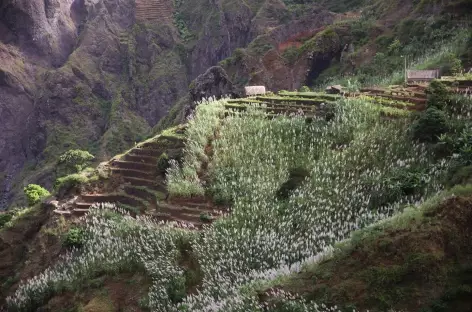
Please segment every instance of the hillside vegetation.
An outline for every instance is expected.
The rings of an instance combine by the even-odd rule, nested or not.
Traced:
[[[7,175],[5,181],[24,190],[24,201],[30,206],[0,212],[0,310],[11,312],[54,311],[79,312],[145,311],[322,312],[382,311],[423,312],[470,311],[472,306],[472,231],[472,75],[463,72],[472,64],[470,1],[284,0],[230,0],[120,1],[115,15],[106,0],[92,7],[78,46],[61,68],[48,70],[45,95],[39,99],[38,136],[45,135],[35,151],[37,158],[13,184]],[[191,105],[193,95],[211,95],[219,85],[212,73],[222,74],[227,91],[236,96],[246,84],[263,84],[271,91],[252,97],[208,97]],[[427,83],[402,84],[406,68],[440,69],[444,77]],[[107,39],[112,42],[105,57],[96,56],[95,45]],[[197,76],[219,61],[221,68]],[[327,89],[332,84],[341,84],[343,88]],[[112,28],[100,27],[105,20]]]
[[[184,130],[185,146],[182,158],[168,160],[167,171],[167,196],[131,213],[126,205],[104,203],[92,205],[82,219],[51,215],[38,226],[43,229],[34,238],[61,257],[57,260],[42,261],[32,268],[27,264],[42,252],[33,244],[19,278],[3,283],[2,290],[9,295],[5,302],[7,311],[34,311],[41,307],[46,311],[196,311],[344,311],[352,309],[426,311],[467,311],[469,242],[467,229],[470,224],[470,187],[456,187],[448,191],[442,191],[458,184],[468,184],[470,177],[471,99],[453,93],[444,83],[436,81],[427,90],[426,108],[410,103],[387,100],[379,96],[340,96],[314,92],[288,93],[236,100],[208,100],[199,104]],[[189,221],[166,222],[156,213],[164,209],[165,201],[193,203],[196,208],[202,200],[210,200],[229,209],[209,225],[203,224],[198,231],[185,225]],[[19,216],[1,231],[6,238],[29,218]],[[148,144],[154,152],[171,132],[141,144],[143,152]],[[48,203],[34,209],[50,210]],[[123,283],[137,286],[126,291]],[[214,217],[202,213],[201,220]],[[424,288],[424,280],[435,287]],[[443,202],[437,199],[452,197]]]

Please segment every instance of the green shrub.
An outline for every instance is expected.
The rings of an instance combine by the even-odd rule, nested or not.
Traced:
[[[81,228],[77,227],[73,227],[69,229],[69,230],[66,234],[63,242],[64,246],[72,248],[73,247],[78,248],[82,247],[85,242],[85,231]]]
[[[90,162],[90,161],[94,159],[93,155],[86,151],[75,149],[77,150],[70,150],[66,152],[59,157],[58,163],[58,167],[59,175],[65,175],[79,172],[83,170]]]
[[[411,129],[412,135],[414,139],[424,143],[426,142],[430,143],[434,143],[438,142],[440,136],[445,133],[448,129],[447,122],[447,118],[444,112],[434,107],[429,107],[425,112],[421,113],[418,119],[413,122]]]
[[[390,180],[391,184],[398,188],[402,195],[412,195],[416,190],[420,189],[426,185],[428,178],[421,170],[409,169],[404,170],[398,170]]]
[[[167,154],[166,153],[162,153],[158,159],[157,164],[157,166],[160,172],[165,173],[168,168],[170,167],[170,163],[169,162],[170,160]]]
[[[440,61],[440,69],[442,74],[445,75],[452,75],[460,73],[462,69],[462,63],[460,59],[453,53],[448,53],[442,57]]]
[[[213,218],[212,217],[210,214],[202,212],[200,215],[200,220],[203,222],[207,223],[211,222]]]
[[[29,184],[28,186],[24,188],[24,192],[30,206],[32,206],[38,203],[41,199],[51,195],[50,194],[49,191],[38,185],[34,184]]]
[[[310,92],[311,91],[309,87],[305,86],[302,86],[299,91],[302,92]]]
[[[295,46],[291,46],[287,48],[282,52],[282,57],[284,58],[288,65],[293,65],[297,59],[299,55],[299,51],[297,47]]]
[[[445,183],[447,187],[452,187],[456,185],[462,185],[471,184],[472,182],[472,166],[456,166],[450,170]]]
[[[439,140],[441,144],[446,146],[448,151],[454,154],[454,159],[459,166],[467,166],[472,165],[472,127],[468,126],[463,128],[458,134],[451,133],[440,136]]]
[[[183,276],[179,276],[177,277],[172,279],[169,283],[167,287],[167,291],[170,299],[173,303],[177,303],[182,302],[186,295],[186,281],[184,277]]]
[[[55,183],[54,188],[57,192],[59,197],[60,197],[72,190],[74,188],[80,185],[88,182],[88,178],[86,176],[79,174],[72,174],[57,179]]]
[[[13,214],[9,212],[2,212],[4,213],[0,213],[0,228],[1,228],[13,218]]]

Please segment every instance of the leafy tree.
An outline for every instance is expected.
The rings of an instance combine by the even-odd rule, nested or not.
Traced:
[[[66,152],[59,157],[58,164],[58,168],[61,172],[61,175],[65,175],[79,172],[83,170],[94,157],[93,155],[86,151],[75,149],[77,150],[70,150]]]
[[[459,74],[462,69],[462,63],[460,59],[453,53],[447,53],[441,60],[441,65],[440,69],[443,75]]]
[[[27,198],[29,205],[32,206],[38,203],[41,199],[51,195],[50,194],[49,191],[38,185],[34,184],[29,184],[28,186],[24,188],[24,192]]]
[[[182,302],[186,295],[185,277],[183,276],[179,276],[172,278],[168,284],[167,288],[167,292],[171,301],[171,302],[176,303]]]
[[[442,135],[439,139],[441,144],[447,145],[449,150],[455,155],[454,158],[459,164],[463,166],[467,166],[472,165],[472,129],[470,126],[465,128],[458,134],[454,135],[446,134]]]

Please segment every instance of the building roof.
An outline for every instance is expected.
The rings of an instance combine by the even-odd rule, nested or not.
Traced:
[[[434,79],[439,77],[439,70],[435,69],[437,70],[407,70],[407,78],[410,79]]]
[[[245,89],[246,95],[253,95],[260,94],[264,94],[266,93],[266,89],[265,86],[246,86]]]

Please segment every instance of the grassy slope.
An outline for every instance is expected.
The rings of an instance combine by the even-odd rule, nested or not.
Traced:
[[[410,311],[469,311],[472,304],[472,261],[471,230],[472,224],[472,185],[460,186],[431,199],[419,209],[408,210],[395,218],[354,233],[351,240],[339,245],[339,249],[332,258],[315,265],[308,266],[301,272],[270,286],[300,295],[307,299],[347,308],[368,309],[372,311],[384,311],[391,309]],[[266,289],[260,292],[260,299],[278,304],[265,295]]]

